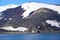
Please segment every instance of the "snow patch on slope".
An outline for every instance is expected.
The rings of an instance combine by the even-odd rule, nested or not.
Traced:
[[[60,27],[60,22],[58,22],[55,20],[46,20],[45,22],[51,25],[52,26]]]
[[[28,30],[28,28],[24,27],[13,28],[12,26],[7,26],[9,27],[0,27],[0,29],[3,29],[13,31],[22,31],[23,32]]]

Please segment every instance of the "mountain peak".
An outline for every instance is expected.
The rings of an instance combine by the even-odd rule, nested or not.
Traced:
[[[21,15],[24,16],[23,18],[27,17],[31,12],[36,10],[40,8],[47,8],[57,11],[60,15],[60,6],[53,5],[49,4],[42,3],[34,2],[27,2],[29,3],[24,3],[20,5],[9,4],[9,5],[4,6],[0,6],[0,12],[4,11],[11,8],[15,8],[19,6],[22,6],[20,7],[24,9],[22,10],[27,10]]]
[[[41,32],[56,32],[54,31],[59,32],[60,32],[60,18],[59,20],[60,16],[59,13],[60,15],[60,6],[53,5],[41,3],[33,2],[29,2],[31,3],[25,3],[17,6],[17,5],[10,4],[5,6],[0,7],[2,11],[0,14],[0,28],[8,30],[10,33],[11,29],[13,31],[19,31],[19,30],[21,31],[24,30],[23,31],[26,29],[23,29],[26,28],[27,28],[27,32],[29,33],[30,32],[40,33]],[[24,27],[22,30],[21,29],[22,28],[20,27]],[[16,8],[15,9],[15,7],[16,7]],[[30,15],[29,16],[29,14],[30,14]],[[3,29],[3,31],[4,31],[4,30]]]

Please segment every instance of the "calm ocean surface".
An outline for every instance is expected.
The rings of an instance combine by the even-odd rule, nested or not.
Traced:
[[[60,34],[0,34],[0,40],[60,40]]]

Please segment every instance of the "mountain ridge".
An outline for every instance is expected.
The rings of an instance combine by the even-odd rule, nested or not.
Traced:
[[[59,33],[60,33],[60,27],[59,29],[60,25],[59,27],[60,23],[60,18],[59,20],[60,16],[60,8],[59,10],[60,6],[56,6],[47,4],[43,4],[32,2],[33,3],[28,3],[22,4],[19,6],[15,8],[10,8],[1,12],[0,13],[1,13],[0,16],[0,25],[1,31],[2,29],[7,30],[7,26],[9,28],[10,25],[13,29],[14,30],[18,31],[17,30],[17,28],[20,27],[26,27],[28,30],[24,32],[28,32],[31,33],[29,32],[34,33],[42,33],[47,32],[48,33],[49,32],[54,33],[52,32]],[[52,24],[48,23],[51,22],[52,22]],[[55,24],[56,22],[56,26]],[[10,31],[12,31],[11,29]],[[55,20],[55,21],[54,22],[54,20]],[[48,21],[48,22],[47,23],[47,21]],[[23,31],[22,30],[22,32],[23,32]]]

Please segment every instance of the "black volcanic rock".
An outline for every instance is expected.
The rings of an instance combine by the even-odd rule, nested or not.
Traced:
[[[13,8],[8,9],[0,13],[3,13],[5,17],[9,18],[10,17],[14,17],[12,16],[18,17],[22,15],[25,11],[24,9],[23,11],[23,7],[22,9],[20,5],[19,7]]]
[[[8,9],[2,12],[0,13],[2,13],[1,17],[3,17],[0,21],[0,27],[12,25],[15,25],[13,24],[19,20],[21,20],[23,16],[20,16],[26,11],[22,9],[24,8],[20,8],[22,7],[20,5],[19,7],[13,8]]]
[[[8,30],[0,29],[0,32],[8,32]]]

